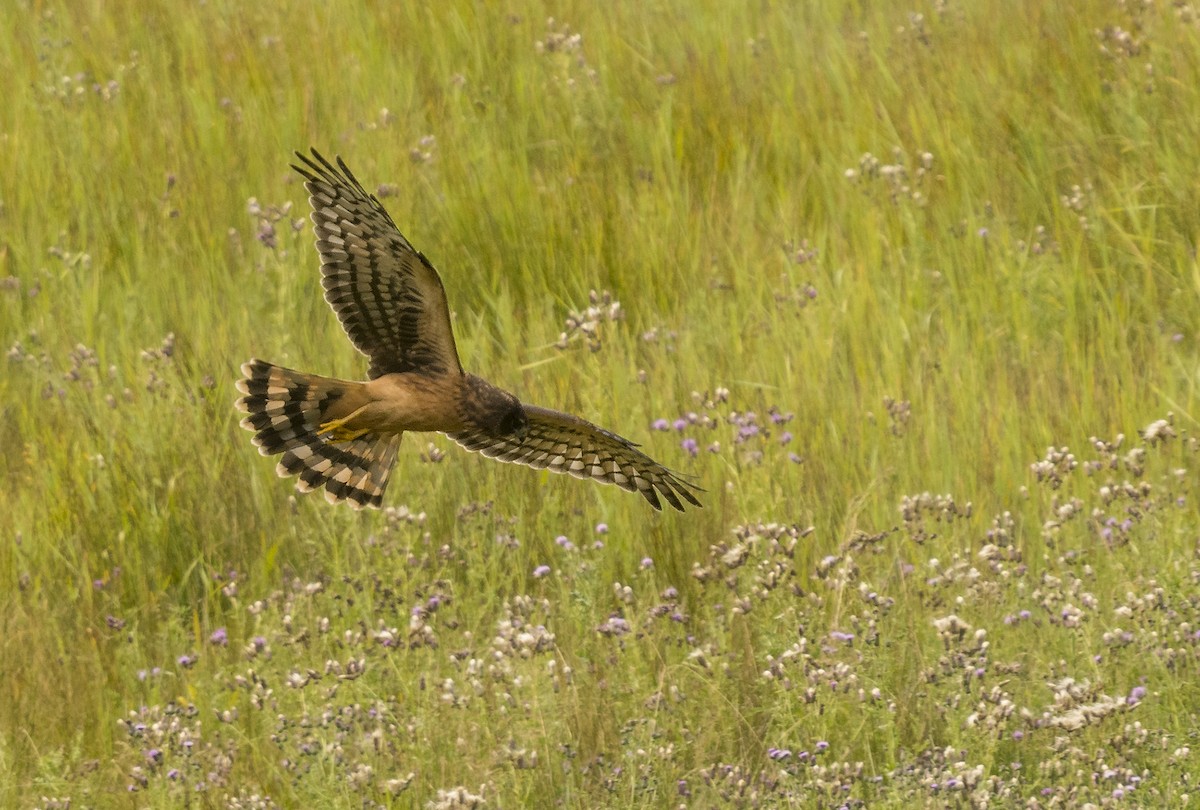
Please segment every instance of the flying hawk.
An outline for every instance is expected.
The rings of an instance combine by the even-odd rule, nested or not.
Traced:
[[[462,369],[457,354],[444,287],[433,265],[407,241],[377,198],[367,192],[339,157],[336,168],[313,148],[311,157],[296,153],[302,164],[292,166],[306,179],[325,296],[355,347],[370,360],[367,382],[346,381],[299,372],[254,359],[242,365],[236,407],[247,415],[241,422],[262,455],[283,454],[275,470],[282,477],[298,475],[297,489],[306,492],[324,486],[327,501],[348,503],[356,509],[381,503],[404,431],[441,432],[464,447],[494,459],[613,484],[642,496],[661,511],[660,498],[681,512],[685,502],[699,507],[696,487],[642,453],[634,443],[573,415],[522,403],[513,395]]]

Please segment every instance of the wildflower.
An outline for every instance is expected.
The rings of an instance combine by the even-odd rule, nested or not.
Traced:
[[[221,646],[227,646],[228,641],[226,628],[222,627],[213,631],[210,636],[209,639],[210,644]]]
[[[681,448],[687,452],[693,457],[697,456],[699,451],[697,441],[693,438],[689,438],[682,439],[681,444]]]
[[[536,567],[533,572],[533,576],[536,578],[543,578],[551,572],[550,566],[542,564]]]
[[[659,418],[652,423],[652,429],[659,431],[666,431],[670,429],[670,424],[667,419]]]
[[[631,628],[627,620],[618,615],[613,614],[596,628],[600,634],[608,636],[619,636],[624,635],[630,632]]]
[[[755,424],[747,424],[739,428],[735,442],[740,443],[745,441],[758,435],[760,431],[759,426]]]

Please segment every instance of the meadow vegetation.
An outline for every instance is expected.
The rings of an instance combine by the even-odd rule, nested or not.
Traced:
[[[1184,806],[1197,790],[1200,639],[1200,7],[1168,0],[812,2],[321,3],[14,1],[0,35],[0,455],[0,805],[7,807],[989,807]],[[343,158],[444,277],[464,364],[530,402],[573,411],[623,434],[704,487],[704,510],[658,514],[630,493],[467,455],[441,436],[407,435],[383,511],[358,513],[294,491],[252,447],[233,407],[238,365],[252,356],[319,373],[360,378],[366,369],[322,299],[304,190],[288,162],[309,145]]]

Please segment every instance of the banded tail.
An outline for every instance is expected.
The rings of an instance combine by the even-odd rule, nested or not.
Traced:
[[[328,433],[319,433],[331,406],[360,384],[299,372],[254,359],[240,366],[244,377],[235,386],[244,396],[236,401],[237,410],[248,414],[239,425],[255,433],[253,442],[263,456],[283,454],[275,470],[280,477],[300,476],[295,487],[303,493],[324,486],[326,499],[331,503],[346,502],[354,509],[380,506],[399,447],[401,434],[369,433],[347,441],[337,441]]]

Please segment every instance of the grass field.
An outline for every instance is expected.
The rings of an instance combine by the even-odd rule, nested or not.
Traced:
[[[1200,7],[1157,0],[921,2],[914,7],[852,2],[441,3],[16,2],[0,35],[0,350],[0,807],[991,807],[1184,806],[1197,793],[1200,718]],[[294,491],[252,447],[233,407],[238,365],[253,356],[322,374],[361,378],[366,370],[322,298],[305,193],[289,163],[310,146],[342,157],[443,274],[464,365],[533,403],[570,410],[627,436],[704,487],[704,510],[658,514],[630,493],[467,455],[441,435],[406,435],[384,510],[358,513]]]

